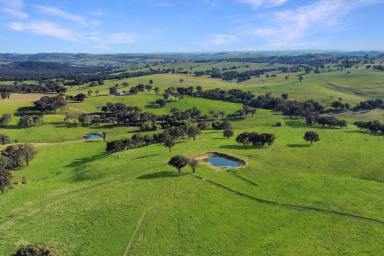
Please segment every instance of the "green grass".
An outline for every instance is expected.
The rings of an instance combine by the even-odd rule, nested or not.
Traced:
[[[269,132],[277,135],[276,143],[268,148],[256,148],[237,144],[234,138],[224,139],[221,131],[206,130],[195,140],[179,140],[171,153],[161,145],[157,144],[112,155],[106,154],[104,142],[85,142],[80,140],[85,133],[106,131],[104,128],[65,127],[62,123],[63,114],[45,116],[45,126],[26,129],[0,129],[0,133],[4,133],[21,142],[35,143],[38,154],[29,166],[13,172],[15,183],[27,176],[28,185],[16,185],[4,195],[0,195],[0,255],[9,255],[21,243],[43,242],[54,248],[62,255],[123,255],[130,241],[132,245],[127,249],[131,255],[383,255],[382,243],[384,237],[383,168],[384,137],[373,136],[358,132],[350,122],[384,117],[382,111],[372,111],[368,113],[344,113],[341,117],[346,118],[350,124],[347,129],[325,129],[318,127],[307,128],[301,119],[289,119],[270,111],[258,110],[255,117],[232,123],[236,134],[245,131]],[[381,79],[379,75],[369,76],[363,86],[357,86],[364,81],[357,76],[353,81],[341,74],[322,74],[307,76],[301,86],[292,81],[284,85],[283,78],[272,78],[263,84],[247,82],[239,85],[230,85],[218,80],[185,76],[185,85],[201,85],[207,88],[242,88],[261,93],[271,90],[277,95],[292,86],[291,97],[305,98],[316,97],[327,103],[331,96],[358,101],[372,96],[356,96],[352,91],[356,89],[372,88],[379,93],[383,88],[374,86]],[[196,106],[204,112],[223,110],[231,114],[242,105],[187,97],[162,109],[152,109],[151,103],[162,96],[151,93],[145,93],[137,96],[118,97],[104,96],[87,98],[85,102],[68,106],[83,111],[94,111],[107,102],[120,102],[141,107],[146,111],[162,114],[175,107],[185,109]],[[186,167],[181,175],[166,164],[170,157],[177,154],[192,156],[209,150],[231,154],[247,161],[248,165],[242,169],[222,171],[201,163],[195,175]],[[151,79],[162,88],[178,84],[179,75],[159,75],[127,80],[131,85]],[[130,137],[134,129],[120,127],[106,130],[110,139]],[[320,134],[321,141],[311,146],[303,141],[304,131],[313,130]],[[0,102],[2,109],[12,112],[19,107],[31,104],[31,100],[26,99],[20,102]],[[330,88],[323,86],[329,82],[351,89]],[[285,121],[286,127],[278,128],[272,127],[276,121]],[[107,91],[108,87],[117,81],[111,81],[98,89]],[[71,89],[71,94],[89,90],[84,86],[79,90]]]

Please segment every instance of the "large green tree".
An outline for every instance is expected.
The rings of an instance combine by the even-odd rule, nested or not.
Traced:
[[[188,165],[189,161],[189,159],[183,156],[178,155],[171,158],[168,163],[171,166],[177,169],[180,174],[181,170],[181,169]]]

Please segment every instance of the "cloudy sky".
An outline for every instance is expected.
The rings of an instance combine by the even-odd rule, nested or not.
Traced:
[[[0,0],[0,52],[34,53],[39,52],[74,52],[107,53],[205,51],[319,49],[363,50],[384,49],[384,35],[383,31],[384,17],[384,0],[107,0]]]

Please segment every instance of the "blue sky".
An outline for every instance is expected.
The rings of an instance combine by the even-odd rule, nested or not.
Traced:
[[[164,52],[214,51],[239,50],[287,50],[304,49],[379,50],[384,49],[384,34],[381,29],[384,22],[384,0],[173,0],[58,0],[54,1],[40,0],[0,0],[0,52],[34,53],[39,52],[78,52],[101,53]]]

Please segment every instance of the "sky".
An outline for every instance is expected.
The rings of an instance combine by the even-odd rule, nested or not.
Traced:
[[[107,0],[0,0],[0,52],[19,53],[60,52],[105,53],[192,52],[270,50],[384,50],[383,26],[384,22],[384,0]]]

